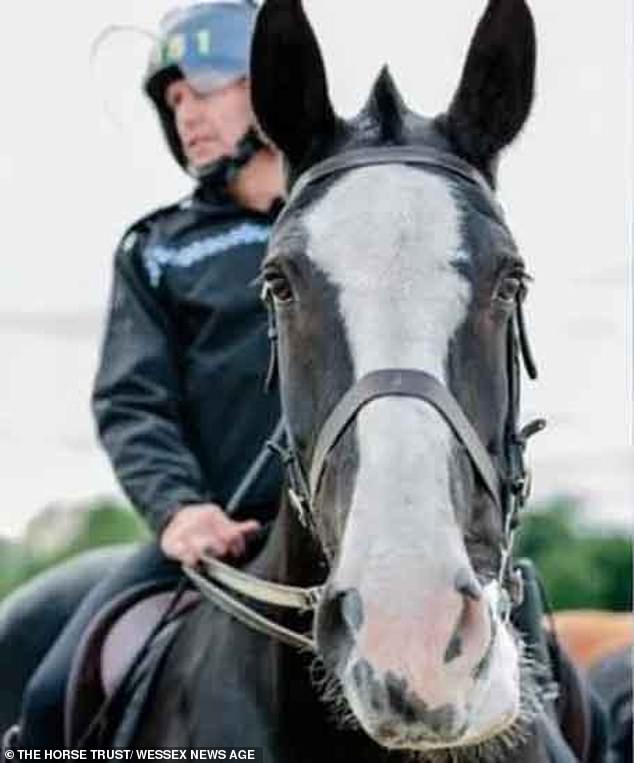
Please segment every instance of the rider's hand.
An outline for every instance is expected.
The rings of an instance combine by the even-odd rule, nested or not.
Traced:
[[[203,553],[207,552],[217,558],[231,557],[238,558],[244,555],[246,548],[246,538],[260,528],[260,523],[255,520],[237,522],[228,517],[218,505],[210,503],[202,505],[184,506],[171,519],[161,534],[160,543],[162,551],[170,558],[192,566],[200,559]]]

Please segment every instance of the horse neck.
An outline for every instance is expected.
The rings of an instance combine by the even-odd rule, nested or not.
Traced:
[[[295,511],[286,500],[283,500],[269,537],[262,551],[250,566],[250,571],[260,577],[282,583],[303,587],[313,586],[323,583],[327,575],[327,565],[317,540],[300,522]]]

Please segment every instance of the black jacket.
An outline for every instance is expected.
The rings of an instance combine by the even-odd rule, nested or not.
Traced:
[[[99,434],[125,493],[157,532],[183,504],[214,501],[224,506],[275,427],[280,412],[277,392],[263,393],[269,356],[265,310],[260,302],[257,279],[273,217],[244,211],[227,198],[199,190],[191,198],[142,219],[127,232],[117,250],[108,322],[92,399]],[[279,466],[273,458],[237,513],[241,517],[254,516],[266,522],[279,495],[282,478]]]

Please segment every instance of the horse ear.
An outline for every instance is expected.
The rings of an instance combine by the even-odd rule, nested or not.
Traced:
[[[259,12],[251,52],[251,76],[252,100],[256,118],[267,135],[284,153],[292,166],[300,164],[315,147],[334,133],[336,119],[329,97],[325,68],[317,40],[302,6],[301,0],[267,0]]]
[[[524,0],[490,0],[472,40],[459,86],[445,120],[445,125],[458,152],[485,172],[490,173],[498,153],[516,137],[527,119],[533,99],[534,89],[536,50],[535,28],[531,13]]]

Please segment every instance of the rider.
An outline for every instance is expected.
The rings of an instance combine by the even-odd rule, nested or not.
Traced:
[[[93,406],[99,434],[123,488],[159,539],[145,547],[89,593],[30,681],[25,693],[21,731],[11,735],[13,745],[42,748],[62,748],[62,709],[67,677],[79,637],[96,611],[128,587],[148,582],[173,585],[182,577],[180,563],[194,564],[204,551],[239,562],[244,556],[249,536],[273,517],[282,479],[279,467],[271,461],[230,517],[223,509],[274,428],[279,416],[277,395],[263,395],[268,356],[266,318],[255,283],[271,225],[280,206],[283,184],[280,155],[258,134],[250,104],[247,58],[257,9],[251,2],[207,2],[167,14],[143,86],[155,106],[170,150],[179,165],[197,181],[192,196],[142,218],[127,231],[115,254],[114,277],[107,328],[94,389]]]

